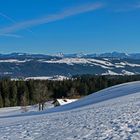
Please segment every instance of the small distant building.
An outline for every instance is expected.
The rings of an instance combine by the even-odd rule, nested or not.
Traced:
[[[79,99],[56,99],[53,103],[55,107],[58,106],[66,105],[67,104],[77,101]]]

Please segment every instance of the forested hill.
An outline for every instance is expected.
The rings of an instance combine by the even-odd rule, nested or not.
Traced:
[[[91,54],[87,55],[83,54],[61,54],[53,56],[49,55],[29,54],[25,54],[13,53],[15,54],[4,55],[0,54],[0,76],[9,76],[14,78],[18,78],[20,77],[24,78],[31,77],[39,77],[50,76],[52,77],[58,75],[69,77],[78,74],[87,74],[106,75],[132,75],[139,74],[140,72],[140,54],[128,54],[130,55],[123,53],[107,53],[98,55],[96,54]]]
[[[140,75],[128,76],[102,76],[88,75],[85,75],[81,76],[76,76],[71,79],[63,80],[63,81],[39,80],[29,80],[25,81],[21,80],[17,81],[13,81],[7,78],[5,79],[1,79],[0,82],[0,107],[19,106],[24,105],[35,104],[40,102],[44,102],[48,100],[65,97],[70,98],[79,98],[90,94],[105,88],[115,85],[127,82],[134,81],[139,81],[140,79]]]

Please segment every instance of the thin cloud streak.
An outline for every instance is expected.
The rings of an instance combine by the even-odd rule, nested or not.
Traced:
[[[136,10],[140,9],[140,3],[135,3],[137,4],[127,4],[121,7],[122,8],[115,9],[115,12],[127,12]]]
[[[24,38],[22,36],[14,34],[0,34],[0,36],[4,37],[8,37],[19,38]]]
[[[12,18],[3,13],[0,12],[0,16],[13,23],[16,23],[16,21]],[[22,36],[14,34],[0,34],[0,36],[5,37],[9,37],[18,38],[22,38]]]
[[[10,33],[25,29],[31,27],[38,26],[36,25],[46,24],[51,22],[55,22],[56,21],[61,20],[68,17],[80,14],[92,11],[99,9],[103,7],[103,4],[101,3],[96,3],[92,4],[94,3],[90,4],[92,3],[85,5],[69,9],[62,12],[58,14],[52,15],[45,17],[37,19],[30,20],[18,23],[13,25],[9,27],[7,27],[1,30],[0,33],[3,34]]]
[[[0,16],[12,22],[12,23],[16,23],[16,21],[12,18],[3,13],[0,12]]]
[[[12,23],[17,24],[17,21],[12,18],[9,16],[1,12],[0,11],[0,16],[4,18]],[[26,29],[28,32],[33,33],[30,29]]]

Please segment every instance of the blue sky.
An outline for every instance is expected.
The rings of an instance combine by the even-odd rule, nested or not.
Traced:
[[[0,5],[0,53],[23,52],[31,53],[35,53],[54,54],[58,52],[71,53],[79,52],[90,53],[94,53],[111,52],[115,51],[131,53],[134,52],[140,52],[140,0],[19,0],[1,0]]]

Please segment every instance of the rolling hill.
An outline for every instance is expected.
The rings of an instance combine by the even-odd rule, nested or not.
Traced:
[[[139,111],[140,103],[140,82],[132,82],[130,83],[122,84],[98,92],[90,95],[80,100],[70,104],[40,112],[32,112],[18,114],[8,113],[8,116],[2,115],[1,113],[0,120],[0,136],[1,140],[13,140],[20,139],[25,140],[29,139],[48,140],[79,140],[83,139],[88,140],[121,139],[123,140],[130,139],[139,140],[140,134],[140,109]],[[3,108],[1,112],[5,112],[9,110],[9,108]]]
[[[90,74],[101,75],[132,75],[139,74],[140,72],[140,55],[138,54],[130,54],[120,53],[114,52],[114,53],[96,54],[65,54],[51,55],[31,54],[17,53],[0,55],[0,76],[9,76],[13,78],[17,78],[38,77],[43,77],[48,76],[52,77],[58,75],[69,77],[73,76],[74,75]]]

